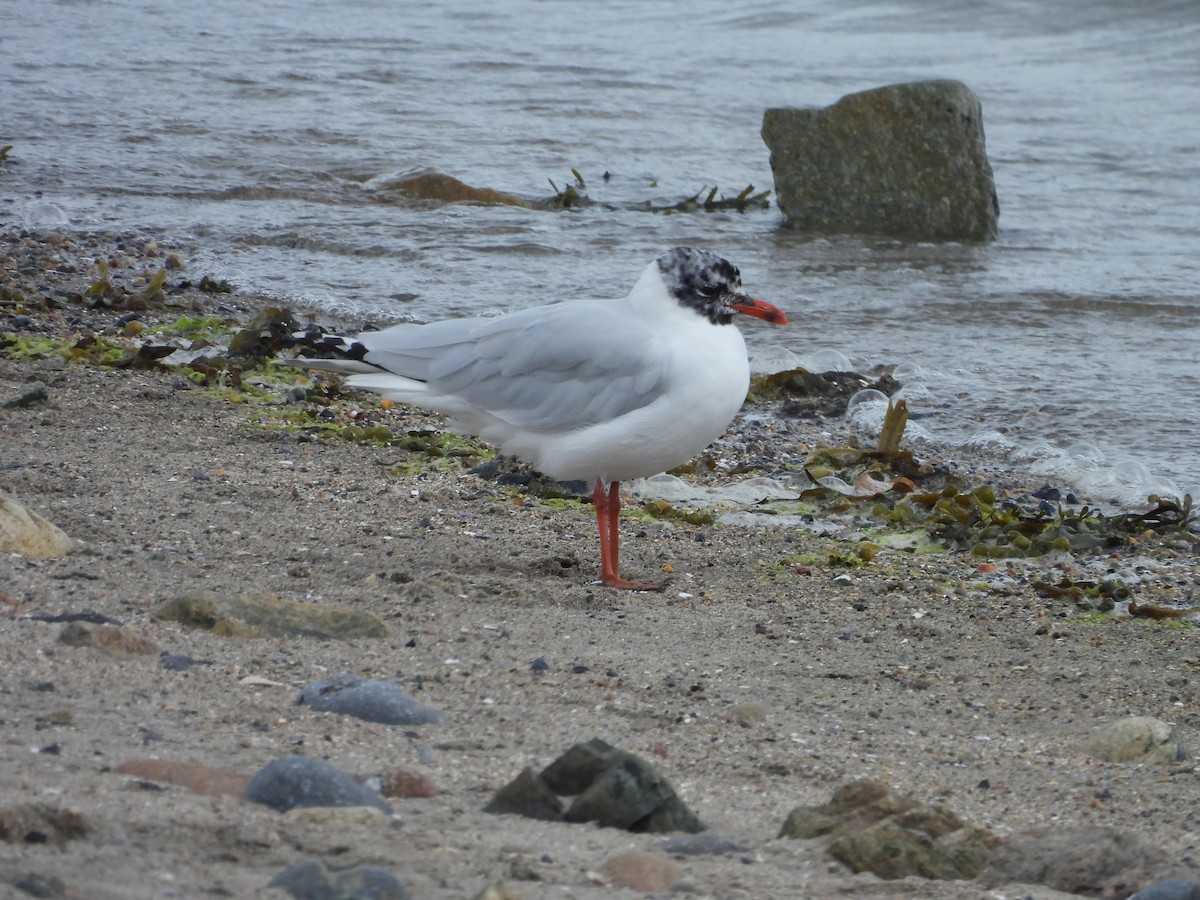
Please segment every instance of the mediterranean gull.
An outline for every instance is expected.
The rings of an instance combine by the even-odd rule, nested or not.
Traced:
[[[337,354],[335,359],[301,358],[277,360],[283,364],[348,374],[348,385],[373,391],[388,399],[444,414],[454,430],[474,434],[557,480],[583,480],[594,485],[593,497],[600,539],[602,584],[632,590],[661,590],[666,584],[628,581],[620,576],[618,560],[619,482],[665,471],[690,460],[722,434],[744,402],[749,384],[749,366],[743,337],[731,321],[739,313],[781,325],[788,323],[781,309],[745,293],[738,268],[712,252],[679,246],[661,255],[647,267],[627,297],[616,300],[573,300],[496,316],[452,319],[423,325],[401,324],[348,339],[325,334],[314,345]]]

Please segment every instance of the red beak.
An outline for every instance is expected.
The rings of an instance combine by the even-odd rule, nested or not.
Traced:
[[[761,319],[771,324],[780,325],[786,325],[788,321],[787,317],[783,311],[774,305],[759,299],[748,297],[745,300],[732,304],[732,308],[740,313]]]

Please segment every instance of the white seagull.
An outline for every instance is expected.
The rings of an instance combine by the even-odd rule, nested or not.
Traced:
[[[781,325],[788,321],[781,309],[745,293],[738,268],[712,252],[679,246],[659,256],[645,270],[627,297],[615,300],[577,300],[526,309],[499,316],[451,319],[423,325],[401,324],[348,339],[325,335],[319,345],[340,355],[337,359],[295,358],[280,363],[347,374],[349,385],[374,391],[391,400],[442,413],[453,430],[474,434],[557,480],[584,480],[591,484],[600,540],[602,584],[632,590],[661,590],[666,583],[633,582],[620,577],[618,561],[619,482],[659,473],[690,460],[722,434],[745,400],[749,384],[749,366],[743,336],[732,324],[736,312]]]

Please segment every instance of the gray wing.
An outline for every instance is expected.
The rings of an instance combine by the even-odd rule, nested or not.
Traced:
[[[577,302],[526,310],[490,319],[449,320],[424,326],[404,326],[358,337],[370,349],[365,361],[426,382],[432,394],[454,397],[518,427],[536,430],[568,430],[611,419],[653,402],[664,390],[667,363],[658,338],[644,329],[631,327],[623,315],[624,305],[610,302]]]

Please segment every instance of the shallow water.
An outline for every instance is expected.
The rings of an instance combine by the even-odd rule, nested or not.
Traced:
[[[153,230],[189,249],[191,269],[356,318],[438,317],[536,304],[563,297],[622,295],[657,251],[681,242],[717,249],[740,266],[748,288],[792,313],[791,328],[748,327],[748,342],[765,361],[837,350],[857,369],[902,363],[915,423],[936,442],[993,449],[1003,462],[1073,479],[1103,498],[1134,502],[1151,491],[1200,487],[1196,428],[1200,299],[1195,210],[1200,208],[1200,6],[1192,2],[945,2],[573,3],[562,0],[502,0],[481,11],[475,4],[360,2],[348,6],[288,0],[196,4],[158,0],[8,0],[0,9],[0,143],[15,146],[0,176],[0,222],[11,225]],[[773,187],[760,127],[763,109],[777,105],[824,105],[853,90],[929,77],[960,78],[980,95],[1001,208],[1000,240],[983,248],[810,238],[781,230],[778,210],[668,216],[636,208],[646,200],[668,205],[715,184],[730,196],[746,186]],[[595,205],[570,212],[416,203],[377,187],[388,175],[436,165],[470,183],[542,199],[582,172]]]

